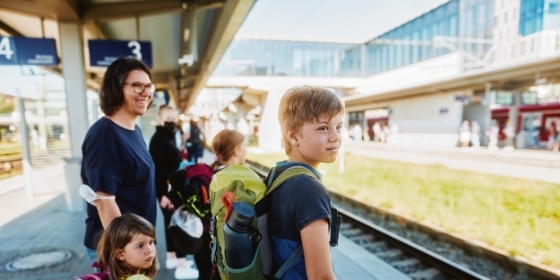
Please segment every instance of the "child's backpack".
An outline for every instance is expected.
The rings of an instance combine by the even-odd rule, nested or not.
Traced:
[[[167,194],[176,209],[172,216],[168,230],[173,241],[183,253],[194,254],[198,252],[203,244],[202,234],[210,232],[210,203],[208,193],[209,187],[213,174],[213,169],[208,165],[203,163],[181,165],[179,169],[171,173],[168,177],[168,181],[169,189]]]
[[[203,163],[191,164],[193,163],[183,165],[177,170],[171,173],[168,178],[168,186],[169,184],[168,196],[176,208],[182,205],[188,210],[201,218],[209,217],[210,211],[210,206],[208,192],[210,184],[214,171],[209,165]]]
[[[302,252],[301,245],[277,271],[272,271],[272,255],[268,233],[268,219],[269,203],[268,195],[290,177],[301,175],[315,176],[310,170],[302,166],[294,166],[285,170],[276,179],[274,175],[276,168],[272,169],[267,179],[263,180],[249,167],[241,165],[235,165],[226,168],[216,173],[210,186],[210,195],[212,219],[212,236],[213,240],[212,251],[213,260],[221,279],[233,280],[240,279],[267,279],[273,276],[278,280]],[[250,235],[253,243],[253,252],[247,252],[253,256],[252,260],[247,266],[240,268],[232,268],[226,261],[226,252],[229,248],[225,246],[224,226],[235,202],[244,202],[254,207],[256,215],[252,218]]]
[[[111,280],[111,279],[110,275],[105,266],[100,264],[96,262],[94,262],[91,266],[95,269],[93,270],[97,270],[100,272],[95,272],[88,274],[73,277],[72,280]]]

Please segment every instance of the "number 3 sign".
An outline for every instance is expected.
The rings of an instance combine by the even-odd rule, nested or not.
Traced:
[[[115,59],[122,56],[133,56],[141,60],[150,67],[152,67],[152,54],[151,43],[146,41],[139,41],[101,40],[89,40],[88,42],[90,65],[95,66],[107,67]]]

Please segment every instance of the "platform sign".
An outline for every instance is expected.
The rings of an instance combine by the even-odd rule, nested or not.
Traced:
[[[148,67],[152,68],[152,53],[151,42],[145,41],[140,41],[102,40],[88,40],[89,56],[90,66],[108,67],[116,58],[124,56],[133,56],[143,61]]]
[[[58,64],[59,62],[56,50],[56,44],[55,39],[49,38],[39,38],[17,37],[0,37],[0,65],[34,65],[53,66]]]

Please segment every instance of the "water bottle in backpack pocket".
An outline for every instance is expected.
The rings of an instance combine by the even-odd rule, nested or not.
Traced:
[[[223,227],[224,235],[226,264],[232,268],[242,268],[250,264],[255,254],[255,248],[253,243],[253,239],[251,235],[251,225],[255,212],[252,206],[246,203],[240,202],[236,202],[233,204],[232,211]]]
[[[248,167],[241,165],[235,165],[226,168],[216,173],[210,185],[210,196],[212,219],[212,260],[219,275],[222,280],[251,279],[264,279],[262,271],[259,248],[261,239],[257,229],[254,206],[255,202],[261,199],[266,191],[266,186],[260,177]]]
[[[235,202],[232,206],[231,211],[226,222],[223,226],[225,253],[225,262],[228,279],[258,279],[263,277],[259,270],[255,270],[254,267],[260,265],[258,261],[259,256],[258,249],[258,244],[260,240],[259,234],[252,226],[254,219],[255,211],[252,205],[242,202]]]

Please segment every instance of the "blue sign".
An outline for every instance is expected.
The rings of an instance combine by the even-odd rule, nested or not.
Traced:
[[[89,40],[88,42],[90,66],[94,66],[107,67],[117,58],[125,56],[133,56],[143,61],[148,67],[152,68],[152,53],[151,42],[145,41],[135,41],[107,40]]]
[[[59,62],[56,50],[56,44],[55,39],[43,38],[11,37],[0,37],[0,65],[35,65],[54,66],[58,64]]]
[[[471,100],[471,97],[468,95],[456,95],[455,97],[455,101],[467,102]]]

